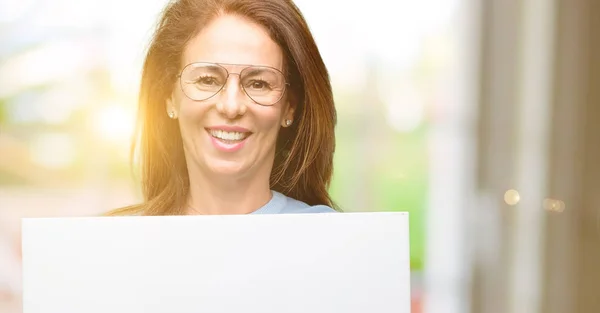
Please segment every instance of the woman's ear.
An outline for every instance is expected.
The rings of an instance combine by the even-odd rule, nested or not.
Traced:
[[[166,100],[165,105],[166,111],[169,118],[173,119],[177,119],[178,115],[177,109],[175,103],[174,96],[172,95]]]
[[[293,96],[289,95],[287,99],[286,104],[286,108],[284,113],[282,117],[281,126],[284,127],[288,127],[292,125],[294,121],[295,112],[296,106],[296,102]]]
[[[294,116],[295,108],[293,105],[289,104],[288,105],[285,113],[283,116],[283,121],[282,119],[281,124],[283,127],[287,127],[291,126],[294,121]]]

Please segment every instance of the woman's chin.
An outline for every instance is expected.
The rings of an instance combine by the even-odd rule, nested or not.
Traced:
[[[223,176],[225,177],[230,176],[243,176],[246,171],[247,173],[247,168],[243,162],[237,161],[222,160],[211,162],[208,167],[213,174]]]

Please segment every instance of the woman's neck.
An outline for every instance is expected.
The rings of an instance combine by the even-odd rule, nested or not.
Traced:
[[[186,211],[191,215],[213,215],[236,214],[245,214],[252,213],[266,204],[271,200],[272,194],[269,185],[269,181],[264,182],[257,182],[253,180],[237,179],[229,177],[218,179],[207,179],[205,175],[199,176],[194,176],[190,175],[190,188],[187,202]]]

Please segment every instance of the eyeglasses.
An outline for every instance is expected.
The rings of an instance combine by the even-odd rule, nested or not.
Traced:
[[[240,85],[245,94],[254,102],[260,105],[267,106],[274,105],[282,99],[288,84],[283,73],[279,70],[268,66],[246,66],[238,73],[230,72],[220,64],[212,63],[198,62],[186,65],[179,76],[180,83],[183,93],[190,99],[196,101],[201,101],[209,99],[218,94],[225,86],[230,75],[238,75],[240,79]],[[233,64],[227,64],[225,65],[240,66]]]

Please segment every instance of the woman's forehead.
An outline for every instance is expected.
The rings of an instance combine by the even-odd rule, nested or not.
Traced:
[[[265,29],[261,26],[241,17],[227,15],[218,18],[209,24],[196,35],[188,44],[185,49],[182,61],[184,66],[189,63],[202,62],[207,62],[225,64],[225,67],[235,69],[236,67],[253,65],[270,66],[278,69],[282,69],[283,61],[283,54],[280,47],[271,38]]]

